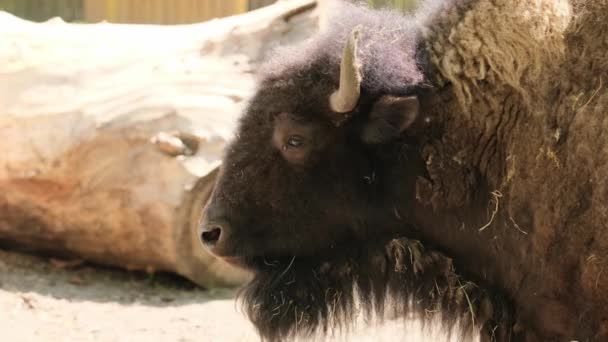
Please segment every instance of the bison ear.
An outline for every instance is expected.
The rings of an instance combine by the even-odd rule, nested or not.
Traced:
[[[362,141],[369,144],[379,144],[388,142],[399,137],[401,133],[413,124],[419,113],[419,102],[417,96],[396,97],[398,96],[382,96],[373,106],[369,117],[369,121],[364,125],[362,132]]]

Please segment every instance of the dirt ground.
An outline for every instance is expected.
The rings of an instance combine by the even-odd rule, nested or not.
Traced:
[[[203,290],[178,277],[164,274],[151,275],[45,258],[0,250],[0,335],[4,341],[20,342],[41,341],[214,341],[260,341],[251,324],[238,310],[233,299],[235,292],[231,290]],[[390,321],[374,327],[362,323],[351,333],[338,335],[327,339],[315,338],[315,341],[428,341],[443,341],[442,336],[428,333],[424,335],[416,322]]]

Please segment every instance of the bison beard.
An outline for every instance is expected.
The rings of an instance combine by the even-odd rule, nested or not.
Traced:
[[[367,319],[374,317],[382,319],[386,312],[393,312],[396,316],[421,318],[423,323],[438,317],[451,336],[455,327],[461,328],[460,339],[469,338],[475,327],[481,327],[482,340],[510,340],[511,328],[513,324],[511,308],[506,300],[498,294],[479,286],[474,282],[456,274],[452,260],[439,252],[425,248],[420,241],[400,237],[384,243],[378,242],[357,249],[347,244],[322,258],[304,257],[252,260],[252,265],[256,270],[255,277],[241,292],[239,296],[245,311],[262,337],[270,341],[277,341],[298,336],[309,337],[317,332],[326,333],[333,328],[349,330],[360,308]]]

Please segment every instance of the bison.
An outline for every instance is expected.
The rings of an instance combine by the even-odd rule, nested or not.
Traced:
[[[214,254],[255,274],[240,295],[248,315],[264,339],[277,340],[349,326],[359,307],[369,316],[392,313],[427,320],[439,317],[450,332],[455,325],[463,326],[463,338],[478,330],[483,341],[599,341],[608,339],[608,206],[608,136],[607,95],[601,82],[608,74],[608,2],[604,0],[571,3],[564,0],[453,0],[425,2],[413,17],[343,3],[329,29],[305,44],[277,51],[260,72],[259,86],[242,116],[236,136],[227,150],[211,199],[205,207],[201,224],[201,242]]]

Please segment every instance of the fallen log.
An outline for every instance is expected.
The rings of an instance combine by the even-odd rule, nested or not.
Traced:
[[[0,241],[3,246],[83,259],[98,263],[143,270],[176,272],[205,287],[240,284],[248,275],[209,255],[202,249],[196,232],[201,210],[212,188],[222,149],[231,135],[239,112],[252,89],[256,65],[274,45],[300,41],[312,35],[319,26],[315,0],[283,2],[245,14],[194,25],[166,26],[109,24],[67,24],[58,19],[37,25],[0,12],[0,208]]]

